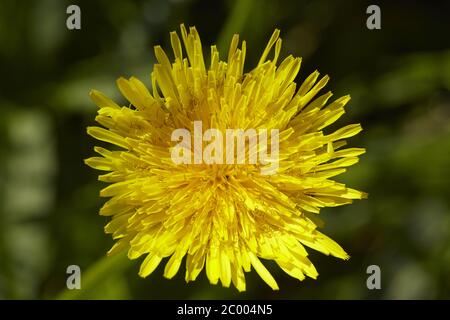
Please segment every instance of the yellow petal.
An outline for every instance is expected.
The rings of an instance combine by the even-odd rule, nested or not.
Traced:
[[[279,290],[278,286],[275,280],[270,273],[264,266],[260,261],[256,255],[251,252],[248,252],[251,263],[261,278],[274,290]]]
[[[148,254],[144,261],[143,262],[140,267],[139,274],[139,276],[144,277],[144,278],[151,274],[158,266],[162,259],[162,258],[157,255],[152,254]]]

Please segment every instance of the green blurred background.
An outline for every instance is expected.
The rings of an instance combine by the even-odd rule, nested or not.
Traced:
[[[450,43],[449,1],[389,1],[381,5],[382,29],[371,31],[366,28],[368,2],[324,0],[260,1],[155,0],[143,1],[69,1],[52,0],[31,1],[1,0],[0,5],[0,64],[2,72],[0,104],[0,299],[107,298],[128,299],[181,298],[398,299],[450,299]],[[169,31],[176,30],[183,23],[197,26],[207,53],[211,44],[217,42],[224,54],[233,33],[239,33],[248,43],[247,71],[254,66],[274,28],[281,28],[284,57],[290,54],[304,57],[298,82],[317,68],[323,74],[331,74],[330,88],[338,96],[351,93],[352,99],[339,125],[360,122],[366,130],[350,141],[350,145],[368,148],[360,163],[337,179],[369,193],[369,199],[345,207],[324,209],[321,214],[326,222],[325,232],[341,244],[353,258],[345,262],[309,250],[320,275],[318,279],[300,282],[284,274],[273,263],[266,264],[280,284],[280,292],[272,292],[254,272],[247,274],[247,292],[240,294],[235,289],[210,286],[203,271],[197,282],[185,284],[182,269],[172,281],[162,277],[164,262],[147,280],[137,277],[138,263],[129,261],[120,256],[110,259],[103,257],[114,241],[102,231],[107,219],[96,214],[104,200],[97,197],[102,184],[96,181],[97,173],[83,164],[83,159],[92,155],[95,141],[87,136],[85,127],[92,124],[97,109],[88,97],[89,89],[95,88],[124,104],[115,86],[115,78],[135,75],[150,86],[149,76],[154,62],[153,45],[160,44],[170,51]],[[81,266],[83,290],[64,292],[67,266],[73,264]],[[69,31],[66,27],[66,9],[72,3],[81,7],[82,30]],[[381,266],[382,290],[367,290],[366,267],[373,264]]]

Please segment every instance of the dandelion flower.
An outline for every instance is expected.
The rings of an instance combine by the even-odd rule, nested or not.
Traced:
[[[103,94],[94,90],[89,95],[99,108],[96,120],[102,127],[89,127],[86,132],[93,137],[116,146],[110,150],[100,147],[93,148],[100,155],[86,160],[87,166],[107,172],[98,179],[111,184],[100,191],[100,196],[110,198],[100,210],[100,215],[113,217],[104,229],[116,240],[108,255],[126,249],[131,260],[145,255],[138,274],[143,277],[149,276],[166,257],[164,276],[170,279],[177,274],[185,257],[185,281],[194,281],[205,267],[210,284],[222,283],[227,288],[232,282],[239,291],[246,291],[245,272],[250,272],[252,267],[272,289],[277,290],[278,284],[260,259],[274,260],[283,271],[297,279],[316,278],[318,273],[308,257],[308,248],[343,259],[349,259],[348,255],[338,244],[317,230],[324,224],[317,216],[321,208],[343,205],[365,197],[363,193],[330,179],[346,171],[346,167],[353,165],[365,150],[361,148],[344,148],[346,139],[362,131],[360,124],[351,124],[328,134],[321,131],[344,114],[344,107],[351,97],[345,96],[327,104],[333,93],[329,92],[318,95],[330,78],[315,71],[298,87],[294,81],[300,69],[301,59],[290,55],[278,64],[281,47],[280,30],[275,30],[257,64],[250,72],[244,72],[246,42],[242,42],[239,49],[239,35],[233,36],[226,61],[221,61],[216,46],[211,46],[209,67],[205,62],[199,35],[194,26],[188,30],[181,24],[181,40],[175,31],[170,34],[174,58],[172,62],[160,46],[155,47],[156,63],[151,74],[152,92],[136,77],[117,79],[118,89],[129,102],[128,106],[121,107]],[[192,129],[196,120],[202,121],[204,128],[263,128],[279,130],[279,167],[274,175],[262,175],[259,163],[233,164],[175,164],[170,155],[175,143],[171,139],[172,132],[179,128]]]

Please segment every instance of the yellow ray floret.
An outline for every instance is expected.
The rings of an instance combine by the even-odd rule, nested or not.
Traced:
[[[281,42],[278,29],[273,33],[256,67],[248,72],[244,71],[246,42],[239,43],[238,35],[233,36],[226,61],[221,61],[216,47],[211,45],[210,64],[206,64],[199,35],[194,27],[187,29],[181,25],[181,39],[175,31],[170,34],[174,60],[170,59],[161,47],[155,46],[156,63],[151,76],[152,92],[137,78],[118,79],[117,86],[130,105],[122,107],[101,93],[92,89],[90,96],[99,109],[95,120],[103,127],[88,127],[88,134],[97,139],[115,145],[112,150],[96,147],[97,156],[86,160],[87,165],[105,172],[98,178],[110,184],[99,192],[101,196],[110,198],[100,210],[100,214],[112,218],[104,229],[117,241],[108,254],[127,249],[130,260],[145,255],[139,271],[141,277],[149,276],[166,257],[164,276],[171,279],[185,262],[185,281],[194,281],[204,268],[210,283],[229,287],[231,283],[240,291],[246,290],[245,273],[253,268],[272,289],[278,290],[278,284],[260,259],[274,260],[284,272],[297,279],[316,278],[318,273],[308,257],[307,247],[343,259],[349,257],[337,243],[318,231],[323,224],[316,216],[323,207],[344,205],[365,197],[365,193],[350,188],[331,179],[357,162],[364,148],[344,148],[347,139],[362,131],[360,124],[352,124],[332,132],[321,131],[344,114],[344,107],[351,97],[345,96],[328,103],[332,92],[319,94],[330,78],[315,71],[298,87],[294,81],[300,69],[301,59],[289,56],[278,64]],[[178,128],[193,129],[194,121],[202,121],[203,128],[279,129],[279,169],[274,175],[262,175],[259,169],[260,164],[175,164],[170,157],[174,144],[170,135]]]

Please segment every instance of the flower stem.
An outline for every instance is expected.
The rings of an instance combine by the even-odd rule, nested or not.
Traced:
[[[72,289],[74,290],[65,289],[54,298],[57,300],[75,300],[86,299],[89,294],[95,291],[96,287],[102,283],[122,273],[133,264],[127,259],[126,251],[125,251],[113,256],[104,256],[96,262],[86,271],[81,273],[81,289]]]

